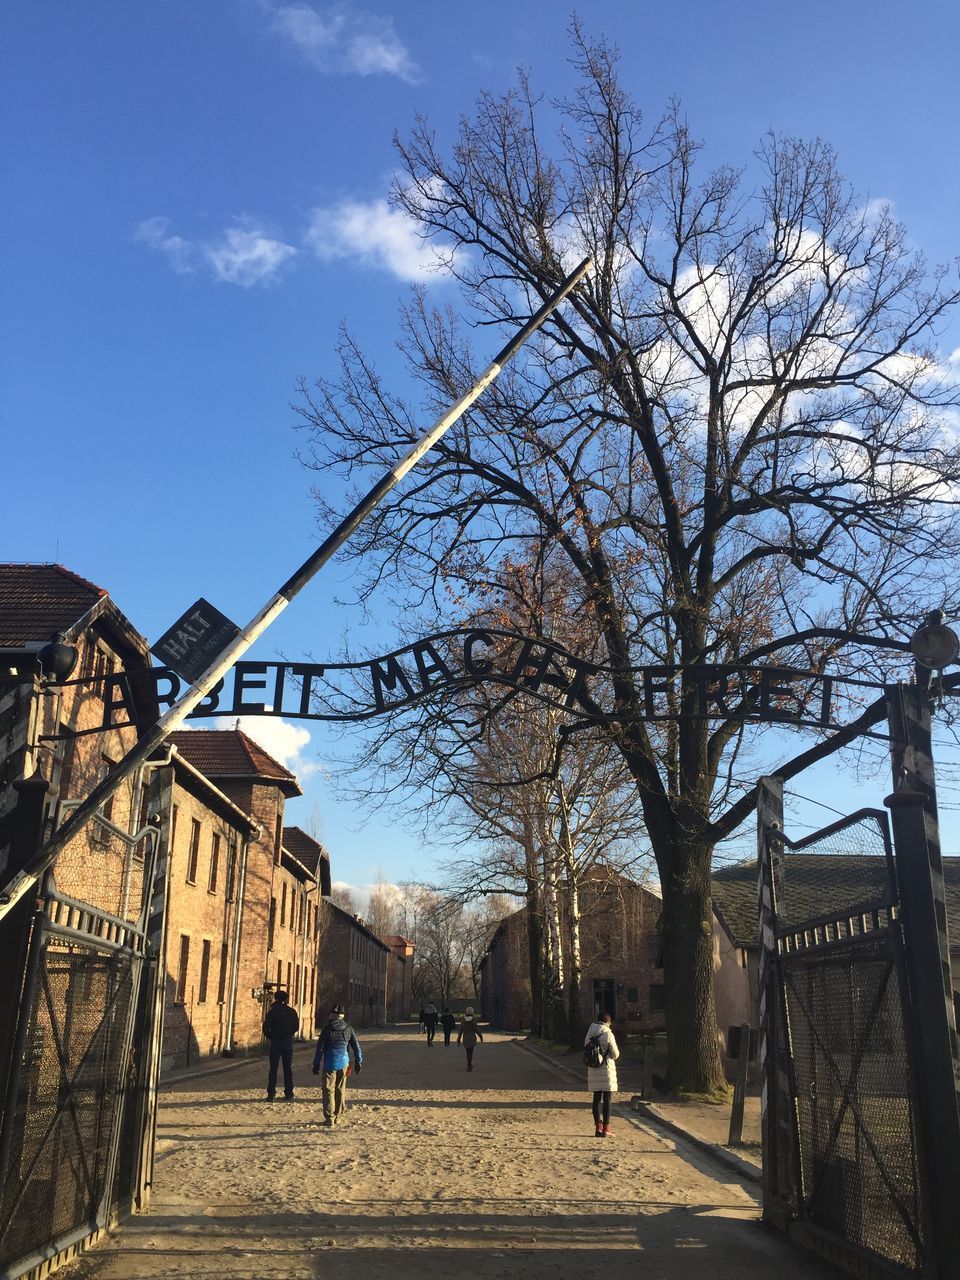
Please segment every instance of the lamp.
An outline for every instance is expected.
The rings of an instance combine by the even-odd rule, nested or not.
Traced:
[[[65,633],[55,632],[48,643],[39,652],[38,656],[42,674],[53,683],[62,683],[67,680],[75,668],[78,658],[77,647],[65,643]]]
[[[944,624],[944,613],[940,610],[934,610],[928,614],[924,624],[914,633],[909,642],[911,651],[917,663],[928,669],[941,670],[955,661],[960,651],[960,640],[955,632]]]

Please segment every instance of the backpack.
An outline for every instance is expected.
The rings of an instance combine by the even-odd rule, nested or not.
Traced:
[[[597,1068],[601,1066],[605,1059],[605,1055],[600,1045],[600,1034],[589,1039],[584,1047],[583,1056],[583,1060],[586,1066],[590,1068]]]

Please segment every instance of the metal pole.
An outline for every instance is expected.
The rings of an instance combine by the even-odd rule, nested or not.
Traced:
[[[749,1058],[750,1023],[743,1023],[740,1028],[740,1036],[737,1061],[737,1070],[727,1145],[733,1147],[741,1145]]]
[[[784,1181],[790,1162],[791,1140],[789,1122],[790,1094],[782,1064],[785,1030],[779,1017],[784,1005],[779,989],[776,941],[776,908],[772,860],[782,847],[770,837],[783,831],[783,780],[778,777],[762,777],[757,785],[759,994],[759,1051],[761,1078],[761,1116],[763,1155],[762,1208],[764,1221],[785,1231],[792,1216],[791,1189]]]
[[[957,1213],[956,1188],[960,1179],[960,1115],[957,1097],[957,1042],[949,966],[948,942],[931,741],[930,697],[923,688],[898,684],[887,688],[894,792],[884,801],[891,811],[910,1003],[906,1033],[912,1036],[918,1071],[912,1081],[920,1129],[924,1192],[932,1227],[930,1249],[938,1265],[937,1276],[954,1276],[956,1260],[960,1255],[960,1217]]]
[[[176,729],[325,564],[372,511],[498,376],[507,363],[585,276],[593,261],[587,257],[500,351],[477,382],[446,413],[439,418],[407,455],[380,479],[229,644],[186,692],[109,772],[31,862],[20,871],[0,895],[0,921],[32,887],[66,844],[79,833],[91,816],[113,795],[123,781],[151,756],[167,735]]]

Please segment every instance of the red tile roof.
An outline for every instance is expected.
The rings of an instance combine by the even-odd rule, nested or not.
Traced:
[[[316,873],[318,867],[323,860],[329,861],[329,855],[323,846],[298,827],[293,826],[283,828],[283,846],[292,856],[312,873]]]
[[[277,782],[288,797],[301,795],[302,791],[295,776],[240,730],[187,730],[170,733],[169,739],[192,765],[211,780],[230,778],[255,778]]]
[[[0,568],[0,646],[17,647],[33,642],[46,643],[57,632],[70,630],[96,605],[109,595],[106,591],[58,564],[26,564],[1,563]]]

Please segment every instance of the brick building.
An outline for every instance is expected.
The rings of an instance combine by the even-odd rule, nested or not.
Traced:
[[[318,1005],[322,1018],[334,1002],[342,1001],[346,1008],[348,1020],[358,1027],[384,1024],[387,1018],[387,963],[392,949],[375,935],[361,920],[330,901],[324,899],[320,947],[321,969],[318,981]]]
[[[580,1015],[585,1027],[601,1009],[609,1010],[618,1026],[628,1032],[654,1031],[663,1029],[663,973],[658,964],[659,941],[656,927],[661,911],[661,900],[644,887],[614,873],[598,869],[580,887],[581,924],[580,931],[582,965]],[[505,919],[495,931],[481,964],[481,1016],[508,1031],[532,1026],[533,1012],[529,973],[527,911],[525,907]]]
[[[307,928],[316,936],[316,902],[309,900],[308,888],[316,889],[316,878],[292,855],[284,856],[284,801],[302,793],[295,776],[240,730],[175,731],[169,739],[179,755],[221,792],[251,823],[245,859],[240,868],[241,915],[234,956],[236,994],[229,1049],[236,1052],[260,1044],[264,1004],[279,980],[294,1000],[293,984],[303,995],[304,954]],[[173,845],[166,969],[173,978],[173,991],[182,1006],[190,989],[200,989],[207,938],[193,942],[203,921],[195,914],[202,900],[196,889],[214,867],[214,831],[194,816],[189,827],[180,823],[178,813]],[[311,941],[311,968],[315,967],[315,949]],[[308,1010],[306,1019],[312,1034],[312,1010]],[[184,896],[190,904],[185,912],[179,905]],[[224,938],[215,945],[231,945]]]
[[[384,937],[383,941],[389,949],[387,960],[387,1021],[394,1022],[407,1018],[411,1014],[413,1001],[412,993],[414,944],[411,940],[398,935]]]
[[[133,727],[91,733],[103,725],[108,701],[113,695],[105,679],[121,671],[145,671],[149,665],[148,645],[101,588],[58,565],[1,564],[0,569],[0,818],[11,810],[19,795],[12,782],[23,774],[39,780],[49,830],[57,812],[65,814],[137,740]],[[138,911],[143,858],[133,858],[117,830],[127,831],[141,813],[142,775],[124,785],[102,811],[106,821],[94,823],[63,850],[53,873],[59,891],[86,900],[93,893],[95,904],[125,918]],[[76,650],[76,661],[65,682],[49,682],[41,668],[43,648],[56,638]],[[0,874],[8,873],[8,848],[0,840]],[[151,709],[144,699],[137,711],[147,718]],[[144,696],[140,686],[133,685],[134,696]]]
[[[165,967],[166,971],[162,1059],[164,1065],[189,1064],[201,1056],[233,1051],[235,1044],[235,1016],[238,1000],[238,957],[245,902],[244,869],[248,859],[249,844],[257,832],[256,824],[179,751],[172,759],[174,781],[169,827],[170,849]]]
[[[133,921],[144,908],[144,868],[158,838],[169,851],[166,906],[163,1066],[179,1065],[210,1054],[243,1052],[260,1045],[264,1005],[279,982],[288,989],[306,1036],[314,1034],[318,984],[318,955],[327,916],[322,897],[330,892],[329,855],[298,827],[284,825],[285,801],[302,793],[295,776],[247,736],[237,731],[186,730],[170,735],[167,751],[119,789],[102,813],[61,852],[51,873],[59,892]],[[115,720],[150,724],[158,714],[151,680],[135,678],[150,668],[149,646],[102,589],[59,565],[1,564],[0,569],[0,877],[8,880],[19,864],[14,828],[26,806],[14,810],[29,778],[48,832],[136,741],[136,726],[103,729]],[[341,971],[328,965],[327,989],[353,990],[367,1020],[383,1020],[385,984],[382,944],[371,948],[368,936],[347,946]],[[59,679],[44,669],[55,637],[76,664]],[[121,691],[110,678],[126,673],[135,677],[128,691]],[[8,1010],[12,985],[0,997],[0,1016]]]

